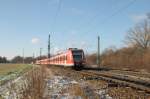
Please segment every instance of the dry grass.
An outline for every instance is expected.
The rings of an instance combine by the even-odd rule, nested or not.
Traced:
[[[85,93],[83,89],[82,87],[81,89],[81,86],[77,84],[74,84],[69,86],[67,91],[68,91],[71,96],[80,96],[84,99],[88,99],[88,98]]]
[[[0,64],[0,85],[2,85],[6,83],[11,80],[12,80],[20,76],[24,73],[31,69],[33,66],[34,65],[24,64]]]
[[[142,92],[135,90],[134,90],[129,87],[113,87],[108,89],[110,90],[108,92],[110,96],[116,99],[149,99],[150,97],[150,96],[149,96],[143,92],[141,91]]]
[[[46,76],[45,72],[45,68],[44,68],[39,67],[35,68],[29,72],[24,75],[23,78],[23,83],[19,87],[17,90],[15,86],[18,86],[16,85],[11,84],[13,85],[11,85],[10,92],[15,93],[17,93],[17,95],[13,97],[16,98],[14,97],[19,97],[19,99],[42,99],[45,91],[46,82],[45,81]]]
[[[105,81],[93,80],[86,80],[88,81],[79,82],[81,83],[69,85],[68,89],[67,87],[67,93],[68,91],[71,96],[77,96],[75,97],[79,96],[83,98],[81,99],[100,99],[99,93],[98,95],[96,92],[98,90],[100,90],[105,88],[106,90],[107,86],[107,83]]]
[[[127,48],[123,48],[115,50],[110,48],[111,49],[107,49],[102,53],[101,58],[101,66],[103,66],[116,69],[124,69],[122,68],[136,71],[142,71],[140,70],[144,71],[142,70],[149,72],[150,72],[150,49],[144,50],[139,49],[132,47],[125,47]],[[91,54],[86,57],[87,61],[87,64],[96,64],[96,59],[97,55],[95,54]]]
[[[43,68],[39,68],[37,69],[36,69],[32,71],[28,74],[26,76],[26,78],[25,76],[27,82],[26,83],[25,85],[24,83],[24,87],[22,87],[23,92],[22,93],[23,99],[42,99],[42,97],[43,97],[46,84],[45,80],[46,76],[45,73],[45,69]]]
[[[133,70],[140,71],[141,69],[146,71],[150,72],[150,66],[149,68],[150,60],[149,62],[150,58],[150,50],[144,51],[142,51],[130,48],[123,48],[121,49],[116,51],[103,57],[103,59],[102,63],[104,66],[108,66],[112,68],[119,68],[117,69],[127,68]]]
[[[14,72],[18,72],[23,70],[29,67],[31,67],[31,65],[25,64],[0,64],[0,74],[1,76],[10,74]]]
[[[103,89],[108,87],[107,82],[106,82],[102,80],[88,80],[88,82],[87,80],[88,84],[92,85],[94,88]]]

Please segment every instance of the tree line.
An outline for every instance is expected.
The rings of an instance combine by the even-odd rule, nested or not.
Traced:
[[[35,58],[31,57],[24,57],[24,58],[21,56],[16,56],[10,60],[9,60],[5,57],[1,57],[0,55],[0,63],[25,63],[29,64],[35,62],[37,60],[46,58],[46,56],[36,57]]]
[[[0,56],[0,63],[8,63],[8,61],[6,57],[4,57]]]

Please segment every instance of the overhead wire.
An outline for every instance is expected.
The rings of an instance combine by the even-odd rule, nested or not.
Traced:
[[[116,15],[120,13],[124,10],[125,10],[137,1],[135,0],[130,1],[128,4],[127,4],[121,8],[117,10],[113,13],[97,24],[103,24],[107,22],[109,20]],[[89,26],[93,24],[93,22],[95,19],[97,17],[101,14],[99,13],[97,14],[93,17],[91,19],[90,18],[88,22],[86,22],[88,25]],[[85,31],[86,35],[91,31],[89,29],[86,33]],[[78,30],[81,28],[82,28],[84,27],[79,27]],[[79,26],[80,26],[80,25],[79,24]],[[99,33],[98,32],[98,34],[99,34]]]
[[[132,0],[132,1],[128,3],[128,4],[124,6],[120,9],[116,11],[109,16],[104,19],[99,23],[98,24],[100,24],[100,23],[103,24],[107,22],[109,20],[116,15],[120,13],[124,10],[125,10],[137,1],[138,0]],[[86,33],[89,32],[88,30]]]
[[[56,14],[55,12],[54,18],[51,29],[51,32],[55,32],[54,31],[57,20],[57,18],[61,9],[61,6],[62,0],[59,0],[57,9],[56,10]]]
[[[124,10],[131,6],[131,5],[135,3],[136,0],[132,0],[132,1],[128,3],[128,4],[124,6],[120,9],[119,9],[104,19],[100,22],[97,24],[104,24],[105,23],[109,20],[116,15],[120,13]],[[57,18],[61,9],[61,6],[62,2],[63,1],[59,0],[58,6],[55,14],[53,23],[51,28],[53,29],[50,31],[54,32],[55,26],[58,18]],[[96,19],[95,18],[99,16],[101,14],[96,14],[95,16],[88,20],[90,21],[86,22],[87,23],[89,24],[87,25],[93,25],[94,23],[92,22]],[[91,31],[87,31],[86,33],[90,32]],[[84,27],[80,27],[78,28],[82,28]]]
[[[58,6],[56,10],[56,13],[55,13],[53,21],[51,27],[51,32],[48,33],[50,34],[54,33],[54,32],[57,21],[59,13],[61,9],[62,0],[59,0],[58,2]],[[52,47],[51,45],[52,49],[54,47],[51,42]]]
[[[85,24],[89,24],[88,25],[93,23],[95,20],[101,13],[98,13],[95,15],[86,22],[85,23]],[[77,28],[79,28],[83,25],[81,24],[77,26],[79,27]],[[114,3],[115,4],[117,4],[117,2],[120,2],[116,0]],[[83,24],[84,26],[84,23]]]

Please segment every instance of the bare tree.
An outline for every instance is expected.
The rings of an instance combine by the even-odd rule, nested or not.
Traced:
[[[134,46],[139,47],[137,48],[148,49],[146,48],[150,47],[150,23],[149,19],[144,20],[142,23],[141,23],[135,26],[134,28],[130,29],[126,37],[126,42],[131,45]]]

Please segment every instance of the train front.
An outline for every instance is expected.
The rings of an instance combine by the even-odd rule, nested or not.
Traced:
[[[84,67],[85,63],[85,58],[84,53],[82,49],[74,49],[76,50],[72,50],[73,59],[74,63],[74,68],[77,69],[82,69]]]

